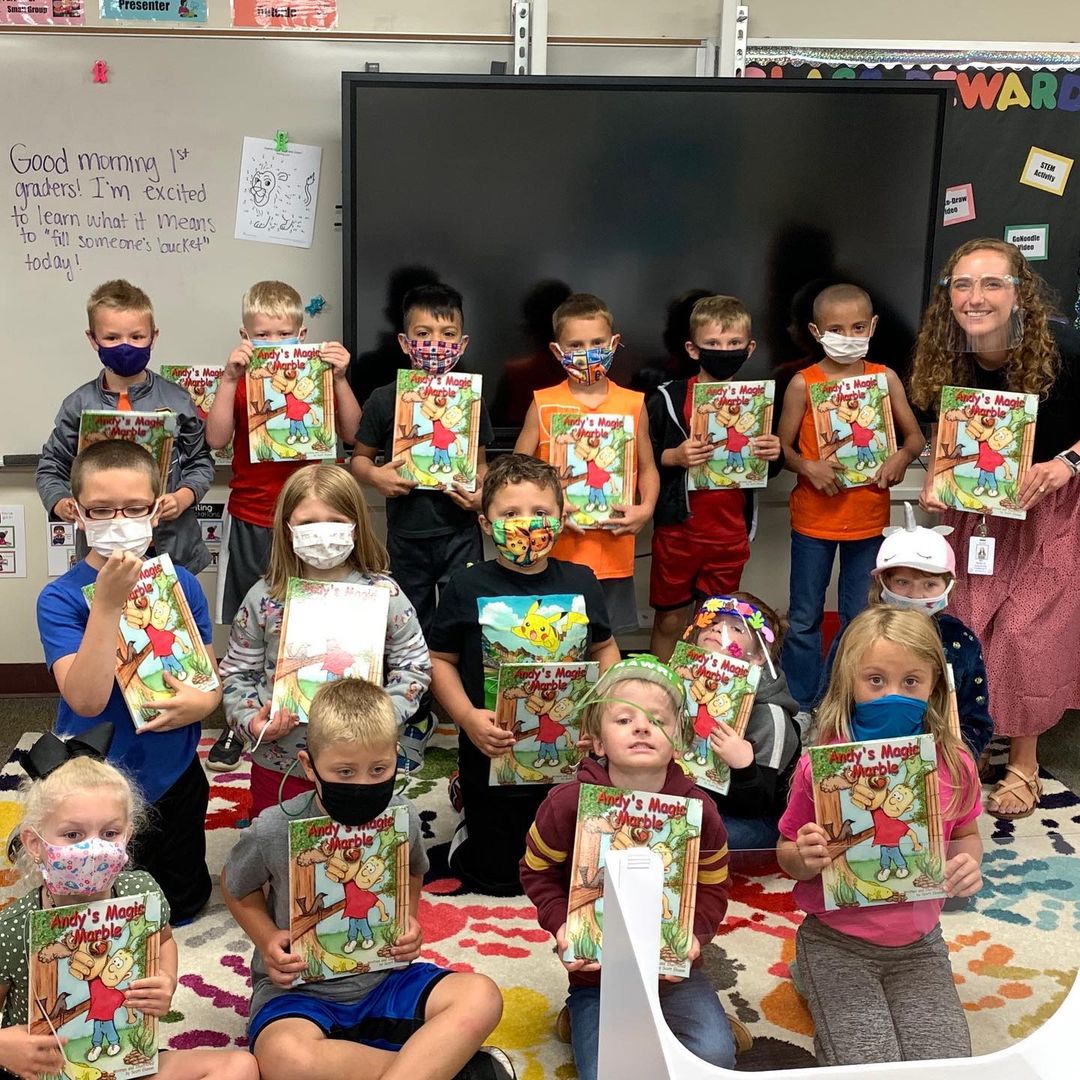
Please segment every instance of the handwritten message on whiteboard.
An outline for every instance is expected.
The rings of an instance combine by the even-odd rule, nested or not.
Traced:
[[[322,147],[288,143],[284,151],[278,151],[273,140],[245,137],[241,161],[234,238],[310,249],[313,241]]]

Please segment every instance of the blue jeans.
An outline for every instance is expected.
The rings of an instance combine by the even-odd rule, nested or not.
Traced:
[[[182,677],[184,673],[183,665],[174,654],[170,653],[159,658],[162,665],[163,672],[167,672],[175,676]]]
[[[992,472],[985,470],[979,470],[977,485],[986,489],[992,494],[997,494],[997,481],[996,470]]]
[[[876,464],[876,459],[873,450],[868,446],[858,446],[856,450],[857,463],[862,463],[872,465]]]
[[[114,1020],[93,1020],[92,1046],[112,1046],[119,1045],[119,1039]]]
[[[372,940],[372,932],[367,918],[355,918],[349,917],[348,924],[347,940],[359,940],[363,941]]]
[[[840,565],[838,587],[840,631],[866,606],[872,571],[881,542],[880,537],[849,541],[825,540],[809,537],[792,530],[790,578],[790,627],[783,646],[782,665],[792,694],[802,710],[810,710],[816,701],[823,670],[821,625],[826,591],[831,577],[834,559],[838,548]]]
[[[729,1069],[734,1068],[735,1050],[731,1029],[715,991],[701,968],[695,967],[688,978],[678,983],[662,983],[660,990],[661,1009],[669,1028],[684,1047],[710,1064]],[[600,987],[570,987],[567,999],[567,1006],[570,1014],[572,1047],[579,1080],[596,1080],[599,1036]]]
[[[308,433],[306,426],[303,420],[289,420],[289,432],[290,436],[301,437],[306,437]]]
[[[433,468],[437,466],[443,468],[452,466],[448,449],[442,448],[436,448],[433,450],[432,463]]]
[[[727,466],[729,467],[741,469],[745,468],[745,460],[742,452],[729,452],[727,456]]]
[[[587,502],[595,505],[597,509],[603,510],[607,508],[607,502],[605,492],[603,488],[595,488],[589,487],[587,490]]]
[[[882,869],[888,869],[892,867],[896,869],[907,869],[906,861],[901,851],[899,846],[890,846],[882,845],[880,849],[880,865]]]
[[[722,814],[722,818],[726,829],[729,850],[738,850],[742,851],[757,850],[766,851],[775,849],[779,836],[777,820],[767,817],[744,817]]]

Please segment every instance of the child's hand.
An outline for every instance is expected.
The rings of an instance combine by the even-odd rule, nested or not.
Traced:
[[[819,873],[833,861],[828,849],[828,836],[822,826],[811,821],[801,827],[796,836],[795,845],[799,855],[807,871],[813,873]]]
[[[593,971],[600,970],[600,963],[580,959],[569,961],[563,959],[569,949],[569,944],[566,938],[566,924],[564,923],[556,933],[556,945],[554,950],[567,971]]]
[[[593,753],[593,741],[590,736],[582,734],[574,744],[575,748],[583,757]]]
[[[391,948],[391,955],[396,962],[407,963],[411,962],[419,957],[423,939],[422,929],[419,922],[414,916],[409,915],[407,928],[398,937]]]
[[[501,757],[510,752],[517,743],[513,732],[504,730],[496,725],[494,712],[486,709],[473,709],[465,716],[460,725],[474,745],[489,758]]]
[[[445,492],[452,501],[464,510],[476,513],[481,512],[481,490],[479,486],[472,493],[459,483],[455,482]]]
[[[164,972],[160,972],[156,975],[133,981],[123,997],[126,1008],[138,1010],[152,1017],[160,1017],[169,1010],[176,987],[176,983],[172,976]]]
[[[836,481],[837,474],[844,472],[844,466],[834,459],[823,461],[819,460],[803,459],[803,473],[811,483],[816,490],[830,497],[838,494],[840,489]]]
[[[687,953],[687,959],[692,966],[700,955],[701,949],[700,943],[696,936],[692,934]],[[683,981],[685,977],[672,975],[663,975],[659,977],[661,982],[677,983]]]
[[[250,341],[242,340],[232,351],[229,356],[221,378],[221,382],[234,384],[240,381],[245,375],[247,367],[253,354],[253,347]]]
[[[774,434],[764,434],[750,440],[750,449],[753,456],[766,461],[774,461],[780,458],[781,452],[781,445],[779,437]]]
[[[932,472],[928,470],[928,473],[919,497],[919,505],[922,510],[929,512],[940,512],[945,510],[946,506],[936,496],[934,492],[934,477]]]
[[[611,504],[611,510],[622,514],[621,518],[612,520],[613,527],[609,530],[613,536],[635,535],[653,518],[653,511],[642,505],[620,504]]]
[[[65,1060],[54,1035],[32,1035],[23,1028],[13,1026],[0,1030],[0,1066],[16,1074],[23,1080],[38,1080],[43,1076],[64,1074]],[[61,1045],[67,1042],[66,1038],[60,1037]]]
[[[164,494],[159,498],[157,516],[155,524],[160,521],[169,521],[174,520],[190,507],[194,501],[193,495],[188,488],[184,488],[177,492]]]
[[[669,452],[669,460],[673,465],[686,469],[701,465],[710,460],[715,449],[707,435],[692,435]]]
[[[969,852],[963,852],[946,861],[943,889],[949,897],[966,897],[978,893],[982,886],[981,868],[979,863]]]
[[[333,378],[337,380],[346,378],[348,368],[351,356],[341,343],[334,341],[323,344],[319,357],[333,369]]]
[[[903,451],[898,451],[888,457],[881,467],[878,478],[877,486],[882,489],[886,489],[900,482],[904,477],[907,467],[906,456]]]
[[[307,966],[306,960],[301,956],[290,952],[291,943],[289,931],[276,931],[260,949],[268,976],[275,985],[288,988],[293,985],[297,977]]]
[[[398,468],[405,464],[405,459],[400,457],[370,471],[370,482],[385,498],[392,498],[406,495],[418,485],[416,481],[402,477],[398,472]]]
[[[738,735],[730,725],[719,720],[709,738],[710,748],[732,769],[746,768],[754,762],[754,751],[752,745],[744,738]]]
[[[74,522],[77,517],[77,505],[74,497],[66,497],[59,500],[52,509],[52,513],[56,516],[67,522]]]
[[[177,679],[167,672],[163,672],[162,679],[167,686],[176,692],[172,698],[154,703],[153,709],[158,710],[158,715],[136,730],[137,736],[150,732],[161,732],[174,730],[200,721],[212,710],[217,699],[215,695],[197,689],[188,683]]]
[[[142,559],[130,552],[114,550],[106,560],[104,565],[98,574],[94,591],[94,604],[100,603],[109,608],[114,608],[119,612],[124,606],[138,579],[138,575],[142,565]]]
[[[267,702],[258,712],[250,723],[250,729],[253,739],[257,741],[261,738],[263,742],[275,741],[287,734],[299,725],[299,716],[285,709],[279,709],[272,720],[270,716],[271,702]]]

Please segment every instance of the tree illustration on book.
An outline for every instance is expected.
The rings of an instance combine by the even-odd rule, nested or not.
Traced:
[[[167,491],[174,443],[177,432],[177,414],[168,412],[148,412],[101,410],[87,410],[81,413],[77,453],[98,442],[115,440],[134,442],[149,451],[157,464],[162,492]]]
[[[878,373],[810,384],[808,388],[820,460],[834,460],[845,468],[835,475],[839,486],[849,488],[876,484],[881,466],[896,450],[896,440],[886,374]]]
[[[692,436],[707,440],[714,450],[713,457],[702,465],[690,468],[688,478],[691,491],[733,488],[760,488],[766,486],[768,477],[768,462],[750,453],[749,444],[754,437],[771,433],[776,382],[766,380],[754,382],[736,382],[696,383],[693,389],[690,432]]]
[[[567,509],[575,523],[583,528],[602,528],[610,524],[617,525],[622,513],[613,509],[616,504],[632,504],[636,487],[636,450],[634,417],[619,414],[579,413],[554,413],[550,419],[550,462],[559,473],[565,492]]]

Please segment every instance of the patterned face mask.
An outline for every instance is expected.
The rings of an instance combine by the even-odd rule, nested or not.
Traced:
[[[427,374],[440,375],[450,372],[457,364],[463,348],[463,341],[446,341],[410,339],[406,342],[413,368],[425,371]]]
[[[46,891],[53,896],[89,896],[108,892],[128,861],[125,845],[94,837],[72,845],[53,845],[41,838],[43,847],[43,859],[40,865]]]
[[[562,522],[558,517],[536,516],[497,519],[492,522],[492,539],[499,553],[506,561],[519,566],[528,566],[549,554],[562,528]]]
[[[610,345],[562,353],[560,359],[565,371],[569,377],[586,385],[594,384],[606,376],[615,355],[615,349]]]

